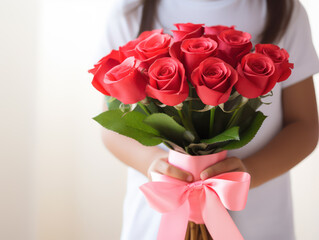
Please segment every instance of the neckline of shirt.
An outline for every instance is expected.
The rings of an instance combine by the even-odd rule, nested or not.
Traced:
[[[237,1],[239,0],[169,0],[172,2],[176,1],[185,2],[201,3],[214,3],[212,2],[217,3],[227,3]]]
[[[159,2],[165,2],[165,4],[167,4],[172,5],[177,4],[180,6],[186,7],[186,5],[197,5],[197,7],[202,7],[207,8],[205,7],[216,8],[226,7],[228,6],[235,3],[235,2],[244,1],[242,0],[162,0]]]

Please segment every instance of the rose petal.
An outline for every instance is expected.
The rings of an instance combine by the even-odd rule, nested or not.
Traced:
[[[219,35],[221,32],[225,30],[234,29],[235,26],[227,27],[229,26],[218,25],[214,25],[216,26],[205,26],[205,34],[208,35]]]
[[[163,32],[163,29],[154,29],[156,30],[148,31],[144,31],[144,32],[140,34],[138,38],[131,41],[130,41],[123,46],[119,47],[120,56],[121,62],[125,60],[127,58],[133,56],[136,58],[138,58],[138,54],[135,48],[136,48],[137,44],[155,33],[160,34],[164,33]]]
[[[88,72],[93,74],[94,75],[97,71],[99,68],[99,67],[103,65],[104,71],[106,71],[106,72],[115,66],[119,64],[120,64],[120,60],[119,51],[115,50],[112,50],[110,53],[99,60],[98,63],[95,64],[93,69],[90,69]]]
[[[188,85],[186,84],[184,84],[182,90],[179,92],[178,93],[173,90],[160,90],[156,89],[149,85],[146,87],[146,91],[147,95],[153,98],[157,99],[164,104],[170,106],[175,106],[183,102],[188,96]]]
[[[251,36],[249,33],[238,31],[231,29],[230,30],[226,30],[221,32],[218,36],[218,45],[219,43],[218,52],[218,57],[234,67],[235,68],[242,58],[245,55],[249,53],[252,47],[252,43],[250,42]]]
[[[173,36],[175,42],[181,41],[188,38],[193,38],[200,37],[203,35],[204,31],[204,24],[197,24],[187,23],[185,24],[174,24],[177,28],[179,30],[172,30]]]
[[[241,64],[237,65],[237,70],[239,78],[237,83],[235,87],[239,93],[245,97],[250,98],[255,98],[259,96],[263,95],[269,92],[275,85],[278,79],[278,75],[275,70],[275,66],[272,60],[268,57],[259,53],[250,53],[243,57]]]
[[[183,66],[176,58],[165,57],[157,60],[150,66],[149,71],[150,83],[146,89],[147,95],[158,100],[167,105],[172,106],[176,105],[180,103],[186,99],[188,95],[189,88],[185,78],[185,71]]]
[[[255,98],[262,95],[263,89],[265,88],[260,88],[260,86],[256,86],[256,82],[248,80],[245,76],[242,70],[241,65],[238,65],[237,68],[238,76],[238,80],[235,86],[236,89],[238,93],[247,98]]]
[[[276,69],[276,73],[278,76],[278,80],[276,81],[280,82],[286,80],[291,74],[291,69],[293,69],[294,65],[290,63],[289,62],[289,56],[288,52],[284,49],[280,49],[278,46],[271,44],[258,44],[254,47],[256,48],[256,52],[264,55],[267,56],[272,59],[272,60],[275,64]]]
[[[187,76],[190,77],[191,74],[194,69],[205,59],[211,56],[212,56],[216,55],[218,43],[213,40],[209,38],[206,38],[202,37],[200,38],[196,38],[186,39],[182,42],[181,47],[181,51],[183,55],[179,57],[184,59],[182,60],[186,67],[187,72]]]
[[[210,57],[201,62],[199,66],[194,70],[191,76],[192,83],[194,86],[198,95],[202,101],[204,103],[209,105],[216,106],[227,101],[229,97],[233,87],[238,79],[237,72],[228,64],[218,58]]]
[[[93,80],[92,81],[92,85],[99,91],[103,94],[106,95],[110,95],[110,93],[108,92],[103,84],[104,75],[111,69],[119,64],[120,64],[119,59],[119,52],[115,50],[112,50],[111,53],[104,57],[96,64],[95,64],[93,69],[89,70],[90,73],[94,74]]]
[[[136,59],[134,57],[130,57],[123,62],[119,65],[113,68],[105,74],[102,84],[105,90],[106,89],[109,94],[125,104],[133,104],[139,101],[144,99],[146,96],[145,90],[147,82],[146,78],[141,72],[137,70],[138,66]]]

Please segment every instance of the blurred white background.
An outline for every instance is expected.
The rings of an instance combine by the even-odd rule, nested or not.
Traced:
[[[91,118],[101,112],[102,97],[91,85],[91,76],[86,72],[95,61],[99,42],[102,36],[107,15],[114,0],[0,0],[0,42],[1,98],[0,127],[1,131],[0,154],[1,163],[0,172],[0,240],[119,240],[121,225],[123,196],[125,191],[126,167],[111,156],[102,144],[99,127]],[[319,150],[316,150],[311,156],[292,170],[296,231],[298,240],[319,239],[319,229],[317,225],[319,194],[318,186],[319,182]],[[312,26],[314,42],[319,53],[319,29],[316,25],[319,21],[319,3],[315,0],[302,0],[308,12]]]

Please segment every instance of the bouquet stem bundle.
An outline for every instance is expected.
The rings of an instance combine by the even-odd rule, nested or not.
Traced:
[[[188,224],[186,233],[185,240],[213,240],[210,235],[205,225],[206,224],[197,224],[193,222],[189,221]]]

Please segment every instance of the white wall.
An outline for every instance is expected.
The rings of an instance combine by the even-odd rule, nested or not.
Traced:
[[[101,143],[100,128],[91,118],[101,112],[102,96],[90,85],[91,77],[86,71],[94,64],[98,44],[102,34],[107,13],[113,0],[57,0],[53,1],[47,0],[1,0],[0,5],[0,32],[1,108],[0,118],[1,137],[0,146],[1,150],[0,185],[1,189],[0,202],[0,239],[18,240],[90,240],[119,239],[121,225],[122,203],[125,190],[126,167],[111,156]],[[319,230],[316,225],[319,210],[316,206],[319,196],[317,185],[319,178],[317,173],[319,149],[314,154],[294,169],[292,174],[296,227],[298,240],[319,238]],[[319,30],[315,24],[319,22],[318,15],[318,4],[316,0],[302,0],[307,8],[312,24],[315,44],[319,53]]]
[[[0,74],[1,78],[0,93],[0,131],[1,135],[0,146],[0,239],[17,240],[29,240],[34,239],[34,230],[33,226],[34,220],[33,202],[34,198],[34,190],[32,182],[32,176],[35,136],[35,125],[34,121],[36,97],[35,92],[37,87],[36,66],[37,26],[36,27],[38,10],[36,0],[28,0],[30,1],[18,0],[13,1],[7,0],[0,0]]]
[[[55,1],[43,0],[40,7],[41,19],[39,27],[40,37],[38,48],[39,54],[38,62],[39,80],[37,98],[37,150],[36,155],[37,223],[37,239],[56,240],[119,239],[122,218],[121,205],[125,188],[126,171],[124,167],[108,153],[102,144],[99,125],[91,119],[102,111],[102,96],[91,85],[91,75],[86,72],[94,63],[98,45],[100,40],[109,6],[112,1]]]

